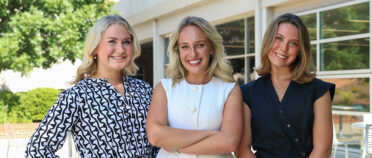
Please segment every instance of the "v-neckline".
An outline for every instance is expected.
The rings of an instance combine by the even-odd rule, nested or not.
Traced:
[[[283,95],[283,97],[281,101],[275,90],[275,88],[273,84],[273,82],[271,78],[271,76],[268,76],[270,88],[273,96],[276,97],[277,102],[282,103],[283,103],[283,102],[285,99],[287,95],[288,91],[290,88],[292,84],[292,80],[291,79]]]

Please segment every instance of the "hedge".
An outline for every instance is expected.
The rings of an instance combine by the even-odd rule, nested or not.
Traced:
[[[26,92],[14,93],[8,91],[4,91],[0,92],[0,123],[29,123],[35,121],[39,121],[43,119],[46,113],[49,109],[57,100],[58,94],[62,91],[52,88],[37,88]]]

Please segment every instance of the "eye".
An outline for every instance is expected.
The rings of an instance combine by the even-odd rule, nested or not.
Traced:
[[[115,40],[109,40],[108,43],[115,43]]]
[[[122,43],[125,45],[130,45],[131,43],[131,41],[129,40],[127,40]]]
[[[297,47],[298,45],[298,43],[296,42],[290,42],[290,45],[295,46]]]
[[[199,43],[201,44],[197,44],[197,47],[201,48],[205,46],[205,44],[203,43]]]
[[[282,37],[277,36],[275,39],[281,41],[282,41]]]
[[[179,47],[182,49],[187,49],[189,47],[185,45],[183,45]]]

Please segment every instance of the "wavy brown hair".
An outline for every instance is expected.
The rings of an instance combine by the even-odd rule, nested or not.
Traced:
[[[133,28],[124,18],[116,14],[114,15],[110,15],[103,17],[96,22],[90,30],[87,35],[85,39],[84,51],[84,55],[82,63],[78,68],[75,79],[71,84],[74,84],[87,77],[92,77],[96,72],[97,68],[97,62],[94,58],[94,51],[97,47],[101,40],[101,36],[110,25],[115,24],[119,24],[125,27],[131,35],[133,47],[134,47],[134,56],[128,65],[128,66],[123,69],[122,72],[123,75],[135,75],[138,69],[134,61],[141,53],[141,49],[140,44]]]
[[[292,80],[293,80],[299,83],[306,83],[312,81],[315,77],[315,71],[314,66],[312,63],[311,47],[310,42],[308,30],[299,17],[295,15],[290,13],[285,14],[281,15],[273,20],[268,27],[266,31],[262,42],[261,53],[261,65],[256,71],[258,75],[262,76],[270,74],[271,68],[271,64],[268,58],[268,55],[271,49],[272,45],[277,33],[278,28],[281,23],[289,23],[297,27],[299,34],[299,54],[296,59],[291,65],[290,68],[292,75]]]

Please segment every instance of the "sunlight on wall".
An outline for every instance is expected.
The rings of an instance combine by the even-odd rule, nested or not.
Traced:
[[[81,64],[81,60],[77,60],[73,65],[70,61],[65,61],[58,64],[53,65],[51,68],[47,69],[37,68],[32,71],[29,75],[25,76],[21,76],[21,73],[11,71],[11,70],[4,71],[0,73],[0,89],[6,88],[14,92],[22,92],[41,87],[46,87],[60,89],[66,89],[71,86],[67,83],[73,80],[76,73],[77,67]]]

